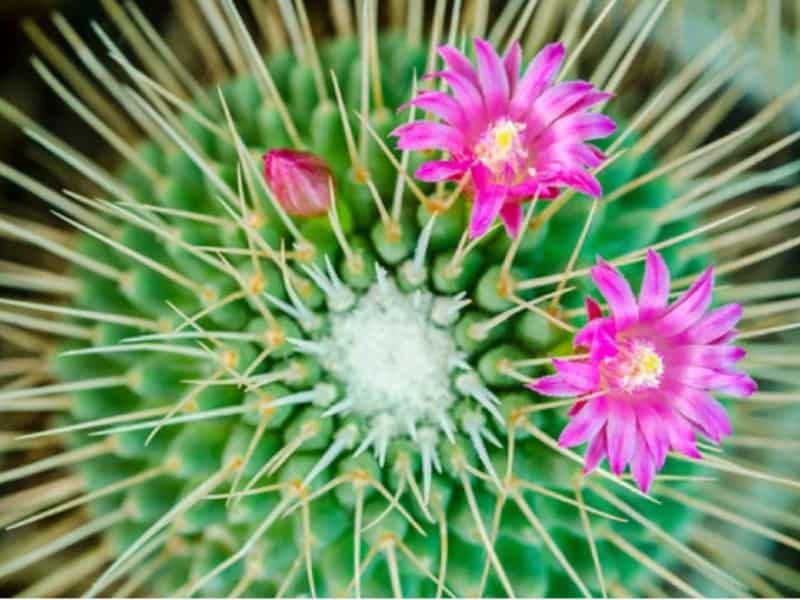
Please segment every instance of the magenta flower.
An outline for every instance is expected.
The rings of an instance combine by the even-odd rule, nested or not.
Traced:
[[[656,472],[661,469],[670,450],[695,458],[702,458],[696,446],[696,432],[717,444],[732,431],[725,408],[708,393],[716,389],[735,396],[750,396],[756,389],[756,384],[749,376],[734,369],[734,364],[745,356],[744,349],[730,345],[742,312],[740,304],[729,304],[708,312],[713,289],[713,268],[709,268],[672,305],[668,305],[670,277],[666,264],[659,254],[650,250],[647,256],[644,278],[637,302],[628,283],[617,269],[601,259],[591,272],[592,279],[610,307],[610,316],[604,317],[600,308],[592,299],[587,300],[588,324],[575,335],[574,345],[588,349],[588,357],[580,360],[552,360],[557,374],[540,378],[528,386],[546,396],[576,396],[578,400],[569,413],[571,418],[558,441],[563,447],[570,447],[588,442],[584,472],[591,472],[606,455],[612,472],[619,476],[630,463],[633,477],[643,491],[647,491]]]
[[[264,154],[264,177],[270,189],[280,204],[287,213],[294,216],[312,216],[325,214],[330,206],[331,202],[329,182],[332,176],[328,165],[319,157],[311,153],[286,149],[273,149]]]
[[[512,238],[518,234],[523,218],[521,203],[537,195],[544,200],[555,197],[561,187],[568,186],[594,197],[601,196],[600,183],[587,169],[599,166],[605,157],[602,151],[584,141],[609,136],[617,128],[611,118],[586,110],[608,99],[610,94],[598,91],[587,81],[552,82],[564,57],[565,49],[561,43],[546,46],[533,60],[523,76],[519,77],[521,49],[515,42],[502,59],[487,41],[474,39],[478,68],[473,67],[461,52],[447,45],[438,49],[447,69],[425,76],[442,78],[453,91],[453,96],[437,91],[423,91],[408,103],[440,117],[444,122],[419,121],[401,126],[393,131],[400,149],[446,151],[450,158],[426,162],[416,171],[416,178],[426,181],[460,180],[465,173],[470,172],[475,195],[469,232],[473,238],[483,235],[499,214]]]

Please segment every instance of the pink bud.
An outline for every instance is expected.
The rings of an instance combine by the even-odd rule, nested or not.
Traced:
[[[275,197],[287,213],[294,216],[313,216],[326,213],[331,203],[329,188],[329,180],[332,176],[327,164],[319,157],[310,153],[286,149],[273,149],[264,154],[264,175],[267,183]]]

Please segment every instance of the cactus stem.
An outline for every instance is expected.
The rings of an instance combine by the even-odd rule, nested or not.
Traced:
[[[467,503],[482,544],[503,587],[509,598],[514,598],[515,594],[501,562],[498,557],[489,539],[479,511],[472,487],[467,474],[464,463],[462,463],[458,469],[458,474],[466,497]]]
[[[389,503],[382,512],[377,515],[371,522],[364,526],[362,531],[366,531],[382,522],[392,511],[398,504],[405,490],[406,480],[401,478],[394,495]]]
[[[162,415],[169,411],[170,405],[160,407],[135,411],[127,412],[109,417],[84,421],[74,424],[51,429],[46,429],[20,436],[15,439],[22,440],[26,440],[62,434],[70,432],[116,424],[122,422],[139,420],[139,419]]]
[[[257,405],[256,400],[245,404],[236,405],[202,411],[193,412],[188,414],[159,419],[94,431],[90,435],[95,436],[110,435],[153,428],[180,424],[243,414],[252,411]]]
[[[364,169],[363,164],[359,156],[356,146],[352,130],[342,96],[337,76],[332,69],[330,75],[334,90],[337,106],[345,137],[346,144],[353,174],[358,182],[361,173]]]
[[[6,577],[10,574],[23,569],[59,551],[107,529],[127,519],[129,515],[122,511],[115,511],[106,514],[79,527],[69,529],[67,533],[57,537],[47,543],[37,547],[26,553],[0,565],[0,578]]]
[[[400,220],[403,202],[404,189],[406,178],[399,173],[395,183],[391,209],[392,221],[398,223]],[[401,154],[400,164],[399,168],[403,173],[407,173],[410,154],[410,150],[404,150]],[[409,110],[409,116],[406,122],[408,124],[412,123],[416,116],[416,108],[413,104]],[[415,97],[417,93],[417,77],[415,71],[412,80],[412,89],[411,98]]]
[[[363,119],[361,115],[356,115],[360,120],[362,127],[362,131],[366,131],[370,135],[400,176],[404,178],[409,188],[421,203],[428,204],[428,198],[420,188],[412,177],[408,174],[381,137],[372,127],[367,119]]]
[[[580,477],[576,477],[573,483],[574,491],[577,504],[579,511],[582,527],[588,543],[595,571],[602,597],[608,598],[604,573],[597,548],[595,538],[588,516],[586,506],[584,502],[582,488],[584,480]]]
[[[601,498],[608,502],[650,531],[659,541],[671,547],[675,553],[681,555],[685,561],[692,565],[728,592],[734,594],[740,594],[742,584],[731,575],[710,562],[688,546],[662,529],[652,521],[634,509],[627,503],[601,487],[590,483],[589,488]]]
[[[693,237],[697,237],[708,231],[721,227],[727,223],[743,217],[752,211],[752,206],[725,215],[715,220],[692,229],[692,230],[651,245],[652,250],[661,250],[675,245]],[[562,274],[556,274],[519,281],[516,286],[516,290],[526,290],[553,284],[559,282]],[[613,266],[623,266],[643,261],[645,257],[645,249],[640,249],[607,261]],[[570,279],[588,276],[590,268],[576,270],[571,274]],[[696,275],[689,278],[682,278],[676,281],[673,285],[685,285],[693,279]],[[782,247],[775,252],[774,247],[766,250],[778,253],[786,249]],[[788,240],[796,244],[798,240]],[[719,273],[719,269],[714,269]]]
[[[526,430],[530,434],[541,442],[562,455],[568,458],[577,464],[582,464],[583,462],[579,456],[570,450],[560,446],[557,441],[537,427],[528,419],[525,419],[521,424]],[[658,500],[644,493],[636,487],[621,479],[617,478],[605,469],[599,468],[592,472],[617,485],[624,488],[642,498],[655,504],[662,504]]]
[[[495,507],[493,513],[490,538],[492,546],[496,545],[503,509],[507,501],[506,486],[498,486],[499,493],[496,496]],[[491,568],[491,562],[489,556],[487,555],[484,562],[478,589],[477,597],[484,598],[485,590]]]
[[[519,246],[522,242],[522,236],[521,234],[513,239],[503,259],[503,263],[500,269],[500,281],[502,282],[511,278],[511,266],[514,262],[514,258],[516,258]],[[539,193],[537,189],[536,194],[530,202],[525,212],[525,217],[522,222],[522,226],[519,231],[527,231],[534,213],[536,206],[539,202]],[[510,285],[512,290],[514,285]]]
[[[171,523],[182,515],[227,479],[234,468],[234,464],[229,464],[210,476],[201,484],[185,496],[155,522],[129,546],[117,558],[100,576],[93,584],[87,593],[85,597],[93,597],[108,584],[115,573],[139,550],[150,540]]]
[[[359,131],[358,152],[360,165],[366,165],[367,141],[367,133],[364,129],[363,124],[369,120],[369,106],[370,96],[369,92],[370,76],[370,23],[373,6],[370,0],[363,0],[360,4],[360,11],[358,11],[359,45],[360,79],[360,117],[362,121],[362,127]]]
[[[155,321],[138,317],[96,311],[82,310],[50,304],[23,301],[10,299],[0,298],[0,305],[13,306],[52,313],[78,317],[85,319],[90,319],[99,322],[112,323],[156,331],[159,330],[159,325]]]
[[[730,167],[718,174],[708,178],[679,197],[657,212],[654,216],[659,223],[669,222],[675,218],[683,207],[712,190],[717,190],[734,177],[776,153],[800,139],[800,132],[795,132],[776,141],[744,159],[736,162]]]
[[[69,248],[57,241],[48,238],[36,229],[24,227],[5,219],[0,219],[0,231],[44,249],[74,264],[100,276],[119,282],[123,280],[124,274],[116,268],[91,258]]]
[[[105,389],[127,385],[129,382],[129,378],[126,374],[121,376],[114,376],[93,378],[47,385],[38,387],[19,389],[7,389],[0,392],[0,403],[15,400],[55,395],[79,391],[90,390]]]
[[[367,569],[381,549],[381,545],[376,544],[371,547],[362,561],[358,564],[356,566],[353,578],[350,582],[342,595],[345,597],[349,594],[351,589],[355,586],[360,585],[360,581]],[[360,599],[360,593],[355,596]]]
[[[678,589],[689,597],[698,598],[703,596],[690,585],[671,571],[652,559],[612,531],[607,528],[603,528],[597,533],[620,550],[647,568]]]
[[[173,471],[172,465],[164,464],[140,472],[132,476],[122,479],[66,502],[60,504],[9,525],[6,529],[10,530],[25,526],[35,522],[85,504],[94,500],[120,491]]]
[[[310,503],[322,497],[340,485],[352,480],[352,475],[348,474],[342,474],[332,479],[313,492],[304,496],[306,502]],[[289,516],[301,508],[302,501],[299,501],[289,507],[280,515],[284,518]],[[357,484],[353,482],[354,488],[358,488]]]
[[[591,598],[592,596],[570,562],[569,562],[541,522],[520,493],[521,492],[512,489],[511,496],[523,514],[531,525],[542,539],[547,547],[564,569],[583,595],[587,598]]]
[[[248,555],[254,545],[280,516],[293,497],[292,495],[287,495],[276,505],[250,537],[241,547],[238,551],[229,557],[203,576],[195,580],[183,590],[181,594],[175,594],[180,596],[190,597],[215,577],[243,558]]]
[[[556,290],[556,294],[553,298],[550,305],[550,312],[553,313],[559,310],[561,295],[565,292],[565,288],[570,274],[574,268],[581,250],[582,250],[584,245],[598,207],[600,201],[596,200],[591,200],[589,211],[574,248],[570,256],[567,264],[563,272],[563,276],[559,282]]]
[[[21,312],[0,310],[0,322],[8,322],[24,328],[49,334],[70,338],[92,341],[95,339],[95,333],[93,329],[77,325],[61,322],[53,322],[45,318],[34,317]]]
[[[81,290],[78,281],[73,277],[52,272],[47,270],[34,268],[0,260],[0,286],[16,290],[22,290],[26,292],[41,293],[63,297],[74,297]]]
[[[396,542],[393,540],[383,544],[383,549],[385,554],[385,558],[389,569],[390,579],[392,592],[395,598],[403,598],[403,593],[399,573],[395,548]]]

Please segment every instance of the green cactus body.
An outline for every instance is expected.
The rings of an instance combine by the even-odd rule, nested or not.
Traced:
[[[126,518],[109,530],[117,556],[130,561],[159,561],[158,575],[147,583],[155,593],[229,594],[315,593],[332,596],[362,594],[432,596],[443,587],[461,595],[571,596],[600,589],[573,490],[580,468],[530,433],[555,438],[566,421],[553,410],[526,413],[544,401],[520,383],[544,367],[513,367],[515,360],[570,353],[566,331],[536,313],[516,310],[503,288],[504,278],[526,279],[564,269],[591,207],[589,199],[574,198],[542,228],[535,224],[546,204],[539,203],[509,271],[502,265],[512,242],[500,231],[469,253],[456,254],[467,217],[463,199],[432,217],[405,185],[398,227],[386,227],[367,188],[350,166],[340,114],[331,98],[319,101],[310,68],[282,54],[266,60],[306,146],[329,162],[335,175],[337,221],[345,242],[342,247],[328,218],[297,219],[288,228],[264,189],[258,168],[237,170],[241,158],[227,130],[213,131],[188,114],[178,120],[186,139],[213,169],[205,173],[191,153],[180,148],[167,155],[154,143],[143,144],[140,157],[159,173],[156,185],[132,164],[122,177],[137,201],[169,211],[122,209],[113,238],[158,265],[159,271],[88,236],[81,242],[85,252],[125,273],[116,290],[96,274],[81,271],[80,307],[103,311],[120,309],[166,327],[166,333],[106,324],[96,330],[97,345],[145,345],[128,351],[57,356],[53,370],[63,379],[122,377],[120,385],[75,393],[75,422],[127,413],[149,417],[134,424],[109,419],[109,452],[81,467],[92,489],[122,488],[92,504],[96,517],[123,510]],[[638,213],[663,206],[672,191],[658,178],[598,209],[579,259],[622,255],[667,238],[671,234]],[[262,151],[290,143],[275,106],[263,98],[253,77],[223,84],[225,105],[254,165]],[[392,34],[380,38],[381,73],[393,83],[384,87],[386,105],[393,108],[409,97],[412,72],[423,72],[425,55]],[[348,107],[358,106],[357,40],[336,40],[319,48],[325,68],[336,73]],[[365,166],[384,205],[397,195],[395,169],[371,138]],[[675,502],[656,506],[626,490],[624,500],[673,533],[692,513]],[[652,158],[622,156],[601,174],[607,195],[644,172]],[[600,540],[606,573],[623,572],[630,582],[636,573],[613,546]],[[384,107],[371,112],[372,125],[383,134],[405,119]],[[313,248],[283,272],[272,258],[281,244],[288,250]],[[566,289],[561,310],[578,309],[587,286],[579,279],[578,290]],[[587,488],[585,506],[619,515],[615,508]],[[595,515],[629,541],[642,529]],[[76,449],[97,442],[96,436],[74,434],[70,442]],[[526,292],[526,301],[545,296],[557,287],[554,283]],[[224,122],[222,110],[205,111],[214,123]],[[360,577],[354,577],[354,558],[365,563]],[[205,254],[191,252],[192,245],[219,249]],[[156,523],[167,512],[169,524]]]

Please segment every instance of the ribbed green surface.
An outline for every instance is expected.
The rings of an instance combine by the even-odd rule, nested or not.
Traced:
[[[309,149],[324,157],[335,172],[340,218],[350,243],[367,265],[363,274],[349,272],[326,218],[297,222],[304,235],[329,256],[344,281],[357,291],[373,283],[377,259],[393,278],[404,260],[412,255],[418,234],[430,215],[406,189],[400,239],[388,239],[365,186],[353,180],[336,105],[319,102],[310,69],[285,55],[269,57],[268,66]],[[485,382],[502,399],[502,414],[541,399],[498,370],[498,361],[570,353],[565,335],[532,313],[520,314],[495,329],[482,341],[471,339],[468,326],[510,306],[497,292],[497,274],[510,241],[500,229],[471,253],[457,278],[445,271],[469,215],[462,200],[436,220],[427,262],[429,290],[446,296],[464,291],[473,302],[451,329],[456,341]],[[260,420],[254,413],[165,427],[144,447],[147,430],[119,434],[117,450],[82,466],[94,490],[177,457],[181,469],[95,503],[97,514],[133,506],[132,520],[113,529],[119,553],[177,501],[246,448]],[[131,387],[77,393],[73,419],[83,420],[173,404],[191,389],[186,380],[211,378],[220,367],[209,359],[145,352],[57,358],[52,368],[64,380],[133,373]],[[147,583],[156,594],[168,594],[210,570],[241,546],[280,500],[278,493],[249,496],[227,510],[224,500],[202,500],[173,523],[169,532],[184,541],[184,553],[176,553]],[[126,285],[119,288],[89,273],[82,273],[81,307],[177,321],[169,302],[190,316],[209,304],[155,272],[89,238],[82,239],[82,250],[130,274]],[[458,595],[477,594],[486,557],[451,459],[461,451],[477,467],[468,439],[459,434],[455,448],[445,441],[439,446],[445,469],[434,481],[434,511],[446,512],[448,553],[447,586]],[[588,265],[597,253],[612,258],[692,227],[683,221],[661,229],[649,216],[672,197],[664,181],[655,180],[600,208],[577,265]],[[353,531],[355,496],[352,485],[344,484],[310,503],[315,588],[319,595],[344,595],[353,575]],[[579,592],[518,508],[510,500],[504,509],[495,550],[519,596],[574,596]],[[166,155],[152,143],[143,145],[142,154],[164,179],[155,188],[131,166],[123,177],[140,202],[225,217],[216,189],[182,151]],[[319,407],[278,409],[241,477],[244,483],[305,423],[316,422],[320,429],[273,477],[265,477],[256,486],[305,477],[345,420],[322,417]],[[590,207],[588,198],[574,197],[544,228],[524,234],[513,275],[521,279],[563,271]],[[238,130],[254,155],[290,144],[275,107],[262,99],[254,79],[243,79],[222,86]],[[275,594],[303,546],[301,510],[273,524],[256,544],[251,555],[257,573],[244,595]],[[409,96],[411,74],[424,72],[425,50],[408,48],[399,36],[381,38],[381,73],[387,109],[372,112],[373,127],[384,135],[408,117],[392,110]],[[219,299],[237,290],[236,282],[181,249],[136,226],[119,226],[116,239],[208,288]],[[578,513],[573,507],[527,492],[524,497],[592,591],[599,589]],[[579,467],[517,429],[514,466],[515,476],[569,496]],[[407,491],[400,501],[428,531],[420,536],[396,510],[363,534],[362,559],[382,535],[395,534],[433,572],[438,574],[441,539]],[[394,493],[399,482],[393,467],[404,457],[419,471],[415,444],[405,441],[391,448],[386,465],[381,470],[369,452],[355,459],[346,454],[312,483],[315,490],[339,474],[365,470]],[[325,68],[336,71],[348,108],[360,106],[358,47],[354,40],[337,40],[321,47]],[[248,242],[240,230],[161,215],[156,218],[192,245],[246,248]],[[236,159],[234,148],[187,116],[181,124],[219,176],[236,188]],[[323,370],[285,344],[257,367],[256,374],[283,368],[293,360],[307,367],[303,379],[260,390],[277,398],[331,379]],[[265,320],[247,300],[238,300],[198,321],[208,331],[265,332]],[[690,512],[667,500],[659,506],[605,484],[677,537]],[[600,176],[607,194],[651,168],[651,156],[637,160],[624,154]],[[608,543],[598,541],[607,578],[617,575],[636,593],[635,578],[642,569]],[[390,204],[397,175],[372,140],[366,165],[385,203]],[[193,398],[199,410],[237,405],[257,397],[232,386],[212,386]],[[398,551],[403,594],[433,596],[436,585]],[[266,197],[257,190],[262,236],[273,248],[290,239]],[[388,565],[380,552],[362,577],[362,595],[391,595]],[[240,561],[201,589],[202,595],[227,595],[240,581],[246,565]],[[263,349],[265,344],[223,341],[241,372]],[[488,530],[497,496],[493,486],[473,477],[472,484]],[[555,438],[565,424],[564,409],[534,414],[532,421]],[[387,507],[386,498],[366,487],[363,523],[368,523]],[[279,270],[263,258],[266,292],[287,299]],[[142,332],[127,327],[102,325],[97,344],[109,344]],[[565,308],[578,307],[592,283],[583,277],[563,301]],[[642,528],[635,523],[608,524],[644,549]],[[230,254],[225,256],[246,280],[253,267],[248,256]],[[325,308],[320,291],[310,288],[305,300],[325,321]],[[305,567],[301,567],[286,594],[308,593]],[[287,316],[279,319],[288,338],[305,335]],[[665,251],[675,275],[696,270]],[[492,569],[485,594],[506,595]],[[498,472],[505,471],[506,448],[491,450]],[[505,445],[507,434],[487,415],[486,424]],[[586,489],[587,504],[615,512]],[[461,398],[452,414],[475,408],[473,401]],[[75,446],[96,441],[96,437],[73,435]],[[220,110],[207,111],[215,123],[225,124]],[[628,272],[636,284],[642,268],[635,265]],[[367,423],[348,416],[364,436]],[[553,287],[535,289],[527,297],[552,291]],[[170,342],[197,348],[193,340]]]

